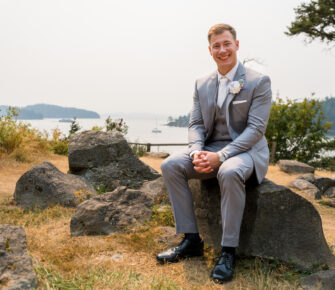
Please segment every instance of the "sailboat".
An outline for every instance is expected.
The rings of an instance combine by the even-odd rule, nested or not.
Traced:
[[[161,133],[162,131],[157,128],[157,118],[156,121],[156,126],[153,130],[152,128],[152,133]]]

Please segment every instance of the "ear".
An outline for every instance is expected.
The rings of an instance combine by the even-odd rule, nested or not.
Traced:
[[[209,51],[211,56],[212,56],[212,51],[211,46],[208,46]]]
[[[235,44],[237,48],[238,51],[239,47],[239,40],[237,40],[236,39]]]

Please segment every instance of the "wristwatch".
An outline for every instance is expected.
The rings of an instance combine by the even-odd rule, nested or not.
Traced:
[[[226,159],[224,154],[220,151],[218,152],[217,153],[219,157],[219,160],[222,162],[224,162]]]

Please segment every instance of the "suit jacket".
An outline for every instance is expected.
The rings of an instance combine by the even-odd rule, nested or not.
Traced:
[[[244,152],[250,154],[254,162],[257,179],[260,184],[267,171],[269,159],[269,152],[265,136],[264,136],[270,112],[272,95],[271,90],[271,85],[269,77],[247,68],[246,69],[240,62],[233,81],[238,81],[242,79],[244,83],[243,88],[236,94],[228,93],[226,98],[225,109],[226,120],[229,133],[233,141],[220,150],[228,158]],[[189,142],[189,152],[196,150],[202,150],[213,131],[215,115],[215,109],[218,91],[218,84],[217,73],[215,72],[207,76],[196,81],[188,132]]]

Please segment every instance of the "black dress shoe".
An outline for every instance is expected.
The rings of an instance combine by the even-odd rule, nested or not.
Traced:
[[[202,240],[199,242],[194,242],[188,239],[183,238],[183,240],[177,247],[171,248],[163,252],[159,253],[156,257],[157,261],[161,263],[162,264],[170,262],[170,263],[177,262],[181,259],[189,257],[203,256],[203,252],[204,244]]]
[[[233,275],[233,271],[235,264],[235,255],[231,253],[225,252],[224,251],[219,259],[219,260],[213,269],[212,274],[211,272],[211,277],[214,282],[219,283],[221,284],[229,281],[232,280]]]

